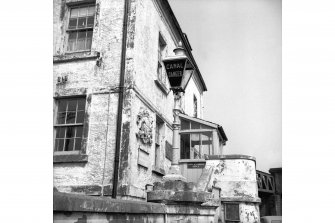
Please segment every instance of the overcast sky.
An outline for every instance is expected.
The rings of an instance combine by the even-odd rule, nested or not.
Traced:
[[[208,91],[204,93],[204,118],[222,125],[228,138],[227,144],[224,148],[226,154],[244,154],[256,157],[258,170],[267,171],[271,168],[282,166],[281,108],[281,74],[282,70],[281,57],[281,0],[168,0],[182,29],[187,35],[193,49],[193,54],[205,81]]]

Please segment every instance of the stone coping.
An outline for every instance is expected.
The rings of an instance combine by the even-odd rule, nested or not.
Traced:
[[[179,163],[204,163],[207,161],[204,159],[181,159],[180,158]]]
[[[85,212],[108,213],[117,213],[140,214],[173,214],[208,215],[215,215],[216,206],[202,206],[191,204],[175,204],[169,205],[158,203],[154,203],[141,201],[137,201],[114,199],[107,197],[100,197],[66,193],[54,192],[53,195],[53,212]]]
[[[230,159],[245,159],[254,161],[256,164],[256,158],[252,156],[236,154],[233,154],[229,155],[208,155],[206,158],[206,160],[214,160],[221,159],[219,160]]]
[[[106,197],[98,197],[67,193],[53,192],[53,211],[65,211],[90,212],[125,213],[162,213],[160,214],[166,213],[166,207],[162,204],[145,202],[141,201],[135,201],[114,199]]]
[[[147,193],[147,200],[151,202],[176,203],[204,203],[212,198],[212,194],[208,192],[194,191],[182,191],[162,190],[154,190]]]
[[[220,197],[220,201],[223,202],[238,202],[255,203],[261,203],[261,199],[259,197],[253,198],[255,197],[243,196],[238,196],[234,197]]]

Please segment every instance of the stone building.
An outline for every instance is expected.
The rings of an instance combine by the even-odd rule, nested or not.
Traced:
[[[169,85],[162,62],[163,58],[170,56],[180,40],[196,68],[182,99],[183,119],[182,124],[192,122],[192,128],[207,127],[214,131],[192,134],[186,132],[181,135],[182,147],[181,155],[183,159],[203,159],[205,155],[222,154],[222,147],[227,139],[222,128],[218,125],[201,120],[203,116],[203,93],[208,89],[192,55],[192,49],[187,37],[182,31],[167,1],[143,0],[132,1],[116,0],[54,0],[54,129],[55,133],[54,148],[54,185],[60,191],[97,195],[101,194],[116,197],[127,197],[133,199],[146,199],[145,186],[158,180],[165,174],[170,165],[171,156],[173,108],[173,94],[169,89]]]
[[[101,211],[102,209],[87,206],[90,202],[101,205],[113,213],[125,203],[110,204],[111,200],[101,200],[90,197],[83,199],[85,195],[109,197],[119,200],[130,200],[143,203],[128,203],[137,207],[146,207],[146,214],[156,209],[161,223],[168,213],[176,218],[183,217],[193,222],[211,219],[219,222],[227,218],[227,209],[234,209],[233,222],[237,218],[244,222],[259,222],[258,203],[254,158],[242,156],[224,156],[224,146],[227,140],[224,130],[220,125],[203,119],[203,95],[207,88],[202,75],[192,54],[192,48],[185,33],[181,29],[167,0],[54,0],[53,39],[54,129],[54,146],[53,150],[55,203],[54,211],[61,213],[68,211],[89,212]],[[192,202],[187,206],[161,206],[147,203],[147,193],[154,184],[151,201],[158,202],[155,191],[170,167],[172,158],[172,129],[174,100],[162,61],[166,57],[174,55],[173,50],[181,43],[195,68],[181,101],[180,159],[179,164],[182,172],[188,182],[181,186],[189,192],[204,194],[197,199],[183,200],[181,204]],[[220,204],[199,206],[208,201],[208,197],[215,198]],[[64,222],[68,215],[57,214],[57,221]],[[130,208],[127,217],[138,214],[134,208]],[[231,181],[238,182],[239,190],[225,189],[237,186]],[[230,174],[231,178],[222,175],[226,170]],[[72,203],[72,199],[83,203],[79,205]],[[78,220],[85,218],[80,214],[76,214]],[[105,219],[111,216],[99,213]],[[115,205],[116,210],[107,205]],[[155,219],[154,215],[146,218]],[[60,193],[73,194],[68,196]],[[63,203],[68,209],[58,203]]]

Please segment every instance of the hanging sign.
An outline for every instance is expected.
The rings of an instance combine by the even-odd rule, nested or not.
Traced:
[[[181,87],[181,85],[183,77],[186,61],[187,60],[183,58],[181,59],[164,61],[165,68],[166,70],[167,76],[169,80],[171,88],[176,88]]]

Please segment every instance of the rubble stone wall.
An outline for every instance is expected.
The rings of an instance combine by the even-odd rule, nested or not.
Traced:
[[[88,125],[84,146],[84,153],[87,157],[87,162],[60,162],[54,163],[54,185],[59,191],[79,193],[97,194],[101,194],[103,186],[111,184],[113,176],[115,147],[116,120],[118,97],[118,91],[120,72],[121,51],[123,18],[124,10],[124,0],[96,0],[95,23],[94,22],[92,45],[91,51],[84,52],[70,53],[66,51],[68,34],[66,30],[68,25],[69,14],[72,0],[54,0],[53,14],[54,50],[53,82],[55,98],[83,95],[86,99],[86,122]],[[67,81],[63,83],[57,83],[58,78],[67,76]],[[101,63],[99,67],[96,61],[100,55],[101,59]]]

